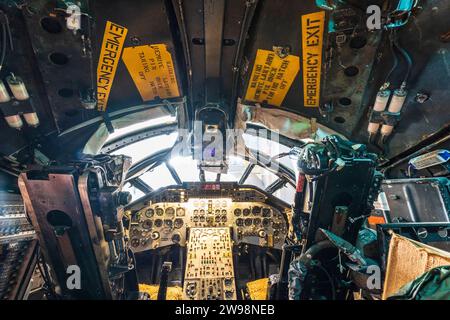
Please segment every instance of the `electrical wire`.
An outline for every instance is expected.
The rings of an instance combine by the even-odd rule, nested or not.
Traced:
[[[386,89],[388,88],[390,83],[389,80],[392,75],[393,71],[394,72],[398,65],[398,58],[396,53],[394,49],[394,40],[395,34],[394,30],[391,30],[389,36],[390,46],[390,50],[394,60],[393,64],[390,70],[386,76],[384,82],[382,89]]]
[[[402,82],[402,87],[405,87],[409,79],[410,74],[412,69],[412,63],[413,65],[412,59],[408,52],[402,47],[399,44],[397,39],[395,39],[394,44],[394,45],[398,51],[402,54],[407,64],[407,71],[404,78]]]
[[[3,68],[5,60],[7,48],[6,50],[6,32],[7,34],[6,28],[4,24],[1,25],[2,33],[2,42],[1,49],[0,66],[0,70]]]
[[[1,43],[1,47],[0,66],[0,70],[4,67],[5,63],[6,56],[7,50],[7,43],[9,43],[10,50],[13,51],[14,49],[11,31],[10,29],[9,20],[5,12],[4,12],[0,10],[1,28],[1,37],[2,35]]]

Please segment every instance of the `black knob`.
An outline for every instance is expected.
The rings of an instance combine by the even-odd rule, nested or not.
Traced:
[[[176,235],[175,233],[172,237],[172,242],[177,243],[179,243],[181,239],[181,236],[180,235],[176,233]]]
[[[122,191],[118,193],[118,204],[122,206],[124,206],[130,203],[132,199],[131,193],[126,191]]]

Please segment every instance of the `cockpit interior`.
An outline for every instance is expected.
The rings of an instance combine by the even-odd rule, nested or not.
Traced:
[[[450,18],[450,0],[8,0],[0,0],[0,300],[347,300],[450,300]]]

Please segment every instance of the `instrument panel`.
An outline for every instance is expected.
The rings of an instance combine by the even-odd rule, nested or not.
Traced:
[[[226,227],[196,228],[190,228],[189,239],[187,245],[187,260],[183,290],[183,298],[186,300],[236,300],[236,291],[234,270],[232,252],[232,244],[230,236],[230,228]]]
[[[231,233],[234,244],[245,243],[280,249],[284,242],[288,229],[287,222],[284,215],[276,208],[262,202],[235,202],[230,198],[191,198],[184,202],[167,202],[153,203],[136,212],[132,217],[130,231],[131,247],[136,252],[158,248],[175,244],[186,246],[187,234],[191,228],[220,227],[231,227]]]

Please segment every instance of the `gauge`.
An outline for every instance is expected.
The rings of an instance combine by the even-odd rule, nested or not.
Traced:
[[[164,225],[167,227],[172,228],[173,225],[173,221],[169,219],[165,219],[167,220],[164,220]]]
[[[161,208],[156,208],[156,215],[158,216],[162,216],[164,212],[165,211]]]
[[[220,215],[216,215],[218,216],[215,216],[215,222],[220,222],[221,220],[221,219]]]
[[[237,208],[234,210],[234,215],[236,216],[240,216],[242,212],[241,209]]]
[[[271,209],[269,208],[263,208],[262,213],[263,217],[270,217],[271,213]]]
[[[163,225],[163,221],[160,219],[156,219],[154,223],[155,227],[161,227]]]
[[[254,221],[250,218],[245,219],[245,223],[244,221],[245,226],[251,226],[253,222]]]
[[[215,214],[218,215],[219,215],[221,211],[218,209],[216,211],[215,209]]]
[[[146,219],[148,220],[146,220],[142,223],[142,227],[145,229],[147,229],[147,230],[152,228],[153,223],[152,220]]]
[[[200,212],[201,215],[204,215],[205,214],[205,210],[201,209]]]
[[[176,214],[178,216],[185,216],[185,209],[180,207],[178,209],[177,207]]]
[[[244,222],[243,219],[239,218],[236,220],[236,225],[239,226],[243,226]]]
[[[227,220],[227,216],[226,215],[222,215],[222,222],[226,222]]]
[[[174,220],[174,228],[178,229],[182,227],[184,222],[183,223],[183,219],[179,218],[178,218]]]
[[[176,234],[173,234],[172,238],[172,242],[177,243],[179,243],[181,239],[181,237],[178,233],[174,233]]]
[[[131,234],[134,236],[138,236],[140,235],[140,231],[136,228],[134,228],[131,230]]]
[[[174,208],[170,207],[166,208],[165,212],[166,216],[171,217],[173,217],[175,213],[175,212]]]
[[[131,246],[134,247],[139,247],[140,243],[140,242],[139,238],[133,238],[131,241]]]
[[[260,218],[256,218],[254,219],[253,220],[253,224],[257,226],[261,224],[261,219]]]
[[[243,209],[243,215],[246,216],[250,215],[250,209],[246,208],[247,209]]]
[[[259,206],[254,206],[252,209],[252,214],[257,215],[259,215],[261,212],[261,207]]]
[[[147,218],[152,218],[154,215],[154,211],[151,207],[150,209],[146,210],[145,215]]]
[[[270,219],[266,218],[264,218],[262,222],[263,226],[267,227],[269,226],[271,222]]]
[[[194,216],[193,218],[193,222],[198,222],[199,220],[199,216]]]
[[[200,222],[204,222],[205,220],[205,216],[200,216]]]

